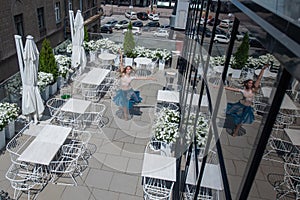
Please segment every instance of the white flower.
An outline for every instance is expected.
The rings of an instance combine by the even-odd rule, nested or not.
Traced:
[[[45,89],[46,86],[52,83],[53,83],[54,79],[52,74],[51,73],[39,72],[38,73],[38,82],[37,84],[39,88],[41,91]]]
[[[5,103],[0,103],[0,131],[10,122],[14,120],[19,116],[19,112],[20,110],[17,104],[11,103],[7,103],[7,102]]]
[[[19,73],[18,73],[12,77],[12,78],[8,80],[5,86],[5,88],[9,93],[16,94],[20,94],[20,89],[22,85],[21,77]]]
[[[58,71],[59,75],[63,76],[64,77],[65,77],[67,73],[72,71],[70,67],[71,67],[71,57],[70,57],[63,55],[55,55],[55,59],[58,67]]]

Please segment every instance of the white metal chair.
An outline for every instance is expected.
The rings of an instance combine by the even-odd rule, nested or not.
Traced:
[[[49,99],[46,103],[46,104],[49,110],[50,114],[53,119],[57,119],[59,117],[60,113],[60,109],[66,101],[65,99],[56,98],[53,98]]]
[[[158,154],[162,155],[163,156],[171,156],[171,149],[170,144],[167,143],[162,141],[152,140],[146,145],[145,152],[145,153]]]
[[[69,156],[62,155],[56,160],[54,160],[50,162],[49,167],[49,171],[51,176],[51,180],[49,180],[53,183],[61,185],[66,185],[77,186],[77,182],[74,176],[75,171],[77,168],[77,164],[78,158],[76,158]],[[59,177],[60,178],[71,178],[73,182],[74,183],[64,182],[58,182]]]
[[[152,178],[143,177],[143,186],[144,196],[144,200],[167,200],[171,199],[172,192],[173,190],[174,182],[173,182],[168,185],[168,184],[166,181],[158,179]]]
[[[27,199],[29,200],[32,193],[38,193],[42,188],[45,184],[42,168],[34,168],[33,171],[30,171],[25,168],[24,167],[17,164],[12,164],[8,170],[5,176],[10,182],[12,187],[14,190],[14,199],[18,199],[19,197],[20,192],[27,192]]]
[[[12,163],[23,166],[23,167],[27,167],[27,164],[20,162],[17,160],[22,152],[28,146],[32,140],[33,137],[32,136],[23,134],[25,130],[27,130],[29,127],[31,123],[29,123],[18,133],[10,140],[6,146],[6,149],[9,153]]]
[[[83,119],[87,126],[88,125],[95,126],[99,128],[101,131],[101,127],[105,126],[104,125],[103,119],[103,115],[105,111],[106,107],[104,104],[98,103],[92,103],[89,111],[84,113]]]
[[[84,98],[84,100],[86,100],[94,102],[98,102],[100,99],[100,91],[98,87],[97,86],[93,86],[89,85],[91,86],[84,85],[86,86],[82,86],[82,94]]]
[[[165,88],[167,90],[180,92],[182,90],[182,86],[177,84],[167,84]]]
[[[200,188],[200,189],[199,193],[197,197],[197,200],[212,200],[214,199],[213,194],[213,190],[209,188],[201,187]],[[193,200],[194,198],[196,187],[197,186],[191,185],[186,184],[186,186],[184,196],[186,200]]]

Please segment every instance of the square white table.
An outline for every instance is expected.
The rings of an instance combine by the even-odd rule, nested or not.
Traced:
[[[138,63],[136,64],[139,65],[147,65],[151,63],[153,61],[151,59],[144,57],[138,57],[134,59],[134,62]]]
[[[203,177],[201,182],[201,186],[217,190],[223,190],[222,179],[221,177],[221,173],[219,165],[211,164],[207,163],[205,167]],[[195,168],[195,161],[193,160],[192,159],[189,167],[187,176],[186,183],[191,185],[195,185],[197,184],[197,180]],[[198,161],[199,171],[202,163]]]
[[[61,111],[68,112],[83,114],[84,114],[91,104],[91,101],[81,100],[82,99],[77,99],[69,98],[66,103],[62,106]]]
[[[85,77],[81,80],[81,83],[85,84],[94,85],[99,85],[104,81],[105,77],[109,74],[110,70],[98,68],[93,68],[92,70],[87,73]]]
[[[142,176],[145,177],[154,178],[175,182],[176,180],[176,158],[172,157],[163,156],[155,154],[151,154],[145,153],[144,156],[142,171]]]
[[[18,159],[20,161],[22,161],[32,163],[45,165],[49,165],[69,134],[70,134],[72,129],[70,128],[63,127],[51,125],[46,125],[41,131],[37,137],[32,142],[22,153]]]
[[[293,144],[297,146],[300,146],[300,129],[289,129],[285,128],[284,130],[286,134],[287,134],[289,138],[292,143]]]
[[[296,106],[290,97],[286,94],[285,93],[284,98],[280,107],[281,109],[294,110],[300,110],[300,108]],[[262,87],[261,90],[262,92],[264,97],[268,97],[268,99],[271,95],[273,88],[271,87]]]
[[[179,103],[179,92],[175,91],[163,90],[158,90],[157,101],[169,102],[178,103]],[[192,105],[197,107],[200,96],[199,94],[193,94]],[[201,107],[208,107],[208,100],[207,95],[203,95],[203,97],[201,103]],[[187,97],[187,104],[190,104],[190,102],[192,94],[190,92]]]

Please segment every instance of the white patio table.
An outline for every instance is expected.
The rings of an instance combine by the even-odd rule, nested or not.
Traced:
[[[151,63],[153,61],[151,59],[144,57],[138,57],[134,59],[134,62],[138,63],[136,64],[139,65],[147,65]]]
[[[49,165],[69,134],[70,134],[72,129],[70,128],[52,125],[45,125],[41,131],[28,147],[24,150],[18,159],[18,161],[22,161],[32,163],[45,165]]]
[[[293,145],[300,146],[300,130],[298,129],[290,129],[284,128],[285,133],[287,134],[289,138]]]
[[[294,110],[300,110],[300,108],[296,106],[290,97],[286,94],[285,93],[284,98],[280,107],[281,109]],[[263,96],[270,98],[269,97],[271,96],[272,90],[274,88],[270,87],[262,87],[261,89]]]
[[[277,77],[277,73],[272,72],[267,68],[264,72],[263,77],[270,78],[276,78]],[[255,70],[255,74],[258,76],[261,70],[259,69],[257,70]]]
[[[76,113],[80,114],[84,114],[87,110],[91,104],[91,101],[81,100],[82,99],[77,99],[69,98],[66,103],[62,106],[61,111],[68,112]]]
[[[176,180],[176,158],[174,157],[170,157],[153,154],[144,153],[144,157],[142,171],[142,176],[145,177],[153,178],[170,181],[175,182]]]
[[[98,86],[99,85],[104,81],[105,77],[109,74],[110,70],[98,68],[93,68],[92,70],[87,73],[85,77],[81,80],[81,83],[90,85],[94,85]]]
[[[102,53],[98,55],[98,58],[102,60],[104,64],[110,64],[109,62],[114,60],[117,56],[117,55],[109,53]]]
[[[179,92],[175,91],[165,90],[158,90],[157,101],[166,102],[179,103]],[[195,94],[193,95],[192,104],[193,106],[197,106],[198,104],[199,99],[200,95],[199,94]],[[204,95],[201,102],[201,107],[208,107],[208,102],[207,95]],[[190,104],[191,95],[193,94],[189,93],[187,99],[187,104]]]

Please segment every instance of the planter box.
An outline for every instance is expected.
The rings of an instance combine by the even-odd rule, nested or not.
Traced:
[[[165,66],[165,60],[159,60],[159,70],[164,70]]]
[[[7,139],[11,139],[15,134],[15,121],[12,121],[8,123],[8,124],[5,128],[5,138]]]
[[[50,96],[54,95],[57,91],[57,81],[55,82],[51,85],[49,87],[49,96]]]
[[[0,150],[4,148],[6,144],[5,134],[5,130],[4,128],[1,132],[0,130]]]
[[[59,76],[57,79],[57,88],[59,89],[63,87],[65,83],[64,77]]]
[[[49,85],[45,87],[43,91],[41,91],[41,95],[43,100],[46,101],[49,99]]]

